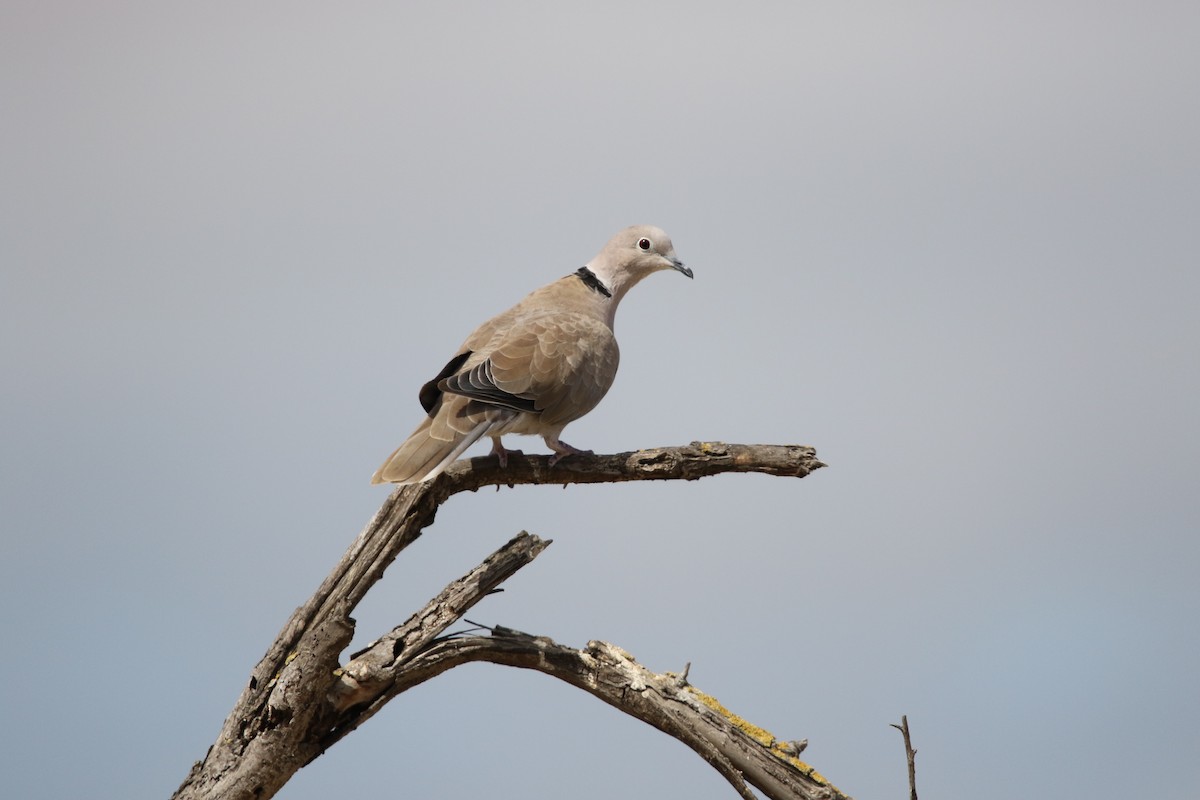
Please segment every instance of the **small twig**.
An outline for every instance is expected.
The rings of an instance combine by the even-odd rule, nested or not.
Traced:
[[[901,725],[892,724],[891,726],[901,731],[903,738],[906,753],[910,791],[910,800],[918,800],[915,775],[915,756],[917,751],[912,746],[910,733],[906,714],[903,715]]]
[[[799,740],[792,740],[784,742],[778,745],[782,749],[788,754],[792,756],[798,756],[807,748],[808,742],[807,738]]]

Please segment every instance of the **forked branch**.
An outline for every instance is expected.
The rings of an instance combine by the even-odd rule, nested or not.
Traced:
[[[467,609],[544,549],[547,543],[526,534],[520,535],[442,593],[407,622],[360,653],[343,669],[338,662],[354,635],[352,612],[393,560],[431,524],[439,506],[456,493],[492,485],[590,483],[636,480],[694,479],[726,472],[755,472],[800,478],[823,466],[810,446],[696,444],[600,456],[573,456],[550,468],[547,456],[513,456],[503,470],[491,456],[456,463],[435,480],[395,490],[310,599],[298,608],[257,666],[206,757],[194,765],[175,798],[270,798],[295,772],[374,713],[404,687],[401,675],[417,674],[437,663],[447,663],[433,675],[465,660],[517,660],[512,643],[482,647],[481,641],[497,643],[513,637],[436,640]],[[690,745],[729,777],[728,770],[743,771],[758,786],[752,774],[729,755],[723,765],[700,739]],[[774,795],[761,786],[769,796],[838,797],[829,785],[817,780],[821,794]],[[394,670],[394,685],[374,683],[383,668]],[[680,739],[678,731],[657,726]],[[423,666],[412,674],[417,658]]]

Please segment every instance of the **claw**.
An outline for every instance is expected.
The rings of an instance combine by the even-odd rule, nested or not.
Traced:
[[[548,462],[551,467],[558,463],[561,459],[569,455],[593,455],[593,451],[589,450],[582,450],[560,441],[556,439],[552,441],[547,439],[546,444],[555,452]]]

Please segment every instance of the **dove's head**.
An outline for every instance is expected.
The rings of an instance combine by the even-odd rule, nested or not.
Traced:
[[[669,269],[677,270],[691,279],[693,274],[676,255],[670,237],[661,229],[654,226],[639,225],[627,228],[616,234],[587,266],[611,292],[614,302],[619,300],[629,288],[651,273]]]

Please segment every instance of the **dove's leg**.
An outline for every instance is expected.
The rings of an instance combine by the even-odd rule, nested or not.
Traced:
[[[497,456],[500,466],[503,468],[507,467],[508,456],[514,454],[519,456],[523,454],[521,450],[511,450],[504,447],[500,436],[492,436],[492,454]]]
[[[492,436],[492,454],[496,455],[500,465],[503,469],[507,466],[507,462],[509,451],[503,445],[500,436]]]
[[[549,459],[549,465],[552,466],[565,457],[569,455],[591,455],[594,453],[590,450],[581,450],[559,440],[556,436],[547,435],[543,437],[547,446],[556,453]]]

